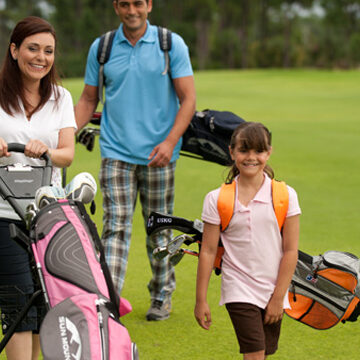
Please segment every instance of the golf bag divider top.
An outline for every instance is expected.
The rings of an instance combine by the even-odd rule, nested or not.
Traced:
[[[327,329],[332,327],[341,321],[356,321],[360,313],[360,286],[359,282],[360,264],[360,260],[354,255],[350,253],[337,251],[330,251],[318,256],[311,256],[300,251],[298,261],[289,290],[289,298],[291,309],[285,309],[287,315],[296,320],[317,329]]]

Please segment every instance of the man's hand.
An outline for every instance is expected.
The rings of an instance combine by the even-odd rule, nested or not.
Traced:
[[[165,140],[165,141],[161,143],[154,148],[150,154],[148,158],[150,161],[148,164],[149,167],[164,167],[168,165],[172,157],[174,146],[170,144],[171,143]]]

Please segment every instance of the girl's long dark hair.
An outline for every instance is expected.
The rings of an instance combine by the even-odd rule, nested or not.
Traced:
[[[13,42],[18,49],[26,37],[40,33],[49,33],[54,37],[56,45],[56,36],[54,28],[48,22],[41,18],[33,16],[29,16],[17,23],[11,34],[7,52],[4,59],[0,72],[0,105],[5,112],[11,115],[21,110],[19,97],[27,110],[30,106],[25,97],[25,91],[21,74],[17,61],[13,59],[10,50],[11,45]],[[31,110],[31,115],[42,107],[49,99],[53,91],[57,102],[59,98],[59,93],[56,87],[58,80],[58,75],[54,64],[50,71],[45,77],[41,79],[39,92],[40,96],[40,102],[35,109]]]
[[[234,131],[231,138],[230,145],[231,150],[234,151],[235,148],[240,148],[243,150],[255,150],[261,152],[265,151],[269,151],[271,147],[271,134],[269,130],[262,124],[258,122],[244,122],[237,127]],[[239,171],[234,162],[231,167],[225,182],[230,184],[239,173]],[[272,180],[274,177],[274,172],[270,166],[266,164],[264,171]]]

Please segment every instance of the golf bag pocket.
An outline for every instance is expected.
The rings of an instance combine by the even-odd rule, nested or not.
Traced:
[[[299,252],[299,259],[292,280],[289,290],[289,300],[291,308],[285,310],[286,314],[292,318],[312,327],[316,329],[327,329],[332,327],[341,321],[355,321],[359,314],[359,297],[360,293],[359,282],[359,272],[360,266],[359,259],[353,254],[335,251],[330,251],[318,256],[312,257],[306,254]]]
[[[48,312],[42,324],[40,331],[40,339],[42,352],[44,360],[60,360],[64,359],[89,360],[113,360],[117,359],[126,360],[138,360],[138,355],[136,345],[132,343],[130,337],[126,328],[120,323],[109,309],[107,300],[95,294],[85,294],[83,295],[76,295],[61,302]]]

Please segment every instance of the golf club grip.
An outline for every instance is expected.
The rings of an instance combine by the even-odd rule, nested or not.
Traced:
[[[102,113],[100,112],[94,112],[92,118],[91,117],[90,123],[96,125],[100,125],[101,121],[101,119]]]

